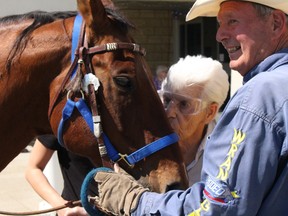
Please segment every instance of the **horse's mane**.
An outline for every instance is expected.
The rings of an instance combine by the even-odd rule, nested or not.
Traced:
[[[63,19],[71,17],[76,15],[78,13],[75,11],[55,12],[35,11],[34,11],[27,13],[23,14],[11,15],[3,17],[0,18],[0,24],[9,24],[18,23],[22,21],[33,19],[33,20],[41,25],[55,21],[57,19]]]
[[[6,65],[6,69],[9,73],[12,63],[14,59],[18,55],[19,57],[24,50],[27,44],[29,37],[34,30],[46,24],[51,23],[55,21],[60,19],[64,19],[75,16],[77,15],[77,11],[46,12],[44,11],[33,11],[28,13],[17,15],[12,15],[0,18],[0,24],[11,25],[22,21],[29,20],[33,20],[33,22],[21,32],[16,39],[11,49],[7,59]],[[128,32],[129,28],[135,29],[134,25],[123,16],[119,13],[118,9],[106,7],[106,12],[119,26],[124,32]]]

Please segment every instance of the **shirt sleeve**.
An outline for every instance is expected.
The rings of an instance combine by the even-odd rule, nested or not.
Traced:
[[[201,182],[195,184],[185,191],[173,191],[163,194],[147,192],[142,195],[138,207],[132,215],[171,215],[207,216],[213,215],[232,216],[243,215],[248,216],[256,215],[262,203],[273,184],[276,175],[278,163],[278,157],[281,151],[282,137],[278,132],[276,124],[272,123],[263,112],[255,107],[247,106],[245,104],[237,105],[232,103],[229,108],[225,110],[213,132],[207,140],[204,156]]]
[[[55,136],[51,134],[52,135],[48,134],[50,135],[42,135],[37,137],[37,138],[46,148],[57,151],[58,150],[60,150],[62,148],[57,139]]]

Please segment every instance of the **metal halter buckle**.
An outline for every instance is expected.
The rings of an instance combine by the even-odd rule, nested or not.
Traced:
[[[128,155],[127,154],[123,154],[119,153],[117,154],[121,157],[117,160],[118,163],[121,159],[122,160],[130,167],[133,168],[134,166],[134,165],[129,163],[127,159],[126,159]]]

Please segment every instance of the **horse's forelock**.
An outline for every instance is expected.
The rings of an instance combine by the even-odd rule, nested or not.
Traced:
[[[129,29],[135,29],[135,25],[124,16],[116,9],[114,8],[106,7],[105,9],[108,16],[109,16],[118,23],[118,25],[127,31],[129,31]]]

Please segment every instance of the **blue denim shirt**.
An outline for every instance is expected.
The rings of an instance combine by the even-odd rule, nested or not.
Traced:
[[[287,162],[288,146],[287,142],[288,120],[288,49],[284,49],[267,58],[244,76],[244,84],[234,95],[230,100],[210,137],[207,140],[204,156],[201,182],[195,184],[185,191],[176,190],[163,194],[159,194],[151,192],[146,192],[142,195],[137,208],[131,215],[148,215],[177,216],[184,215],[195,216],[200,215],[251,216],[259,215],[264,216],[288,216],[288,204],[287,200],[288,190],[288,167]]]

